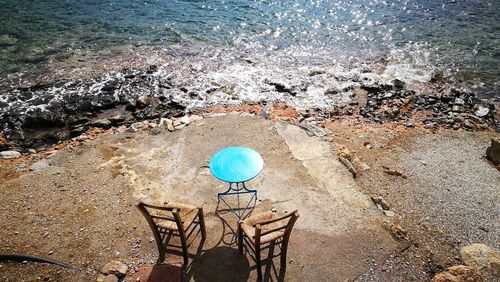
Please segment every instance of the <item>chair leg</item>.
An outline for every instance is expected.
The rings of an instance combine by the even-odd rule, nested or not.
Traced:
[[[243,234],[241,226],[241,222],[238,222],[237,234],[238,238],[237,242],[238,246],[238,247],[240,254],[243,254]]]
[[[198,214],[200,227],[202,235],[202,239],[205,240],[206,238],[206,233],[204,217],[203,210],[201,207]]]
[[[163,245],[158,245],[159,255],[159,257],[157,263],[163,263],[165,259],[165,250]]]
[[[184,267],[187,267],[188,263],[188,256],[187,241],[184,230],[179,230],[179,235],[181,242],[181,244],[183,252]]]
[[[286,269],[286,262],[287,252],[288,240],[282,242],[282,243],[280,259],[280,269]]]
[[[261,259],[261,255],[260,244],[256,245],[255,246],[255,253],[256,265],[258,277],[258,280],[261,281],[262,279]]]

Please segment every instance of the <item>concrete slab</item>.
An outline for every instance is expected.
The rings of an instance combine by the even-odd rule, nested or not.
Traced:
[[[242,117],[228,115],[204,120],[201,126],[189,126],[180,131],[141,138],[127,138],[127,133],[115,142],[116,154],[102,167],[111,167],[118,173],[127,175],[136,198],[158,203],[170,200],[204,207],[209,237],[204,247],[204,252],[212,252],[222,247],[235,247],[234,232],[236,228],[236,218],[233,214],[216,212],[216,193],[224,191],[227,186],[210,175],[208,165],[211,155],[228,146],[244,146],[252,148],[261,154],[265,162],[263,172],[247,185],[258,190],[258,199],[254,214],[274,208],[286,210],[298,209],[301,216],[295,226],[290,243],[289,252],[290,265],[287,269],[289,281],[302,281],[316,279],[323,275],[322,280],[351,279],[361,272],[366,270],[373,261],[381,261],[398,245],[383,226],[383,218],[356,184],[352,176],[332,152],[331,143],[308,135],[299,127],[284,123],[275,123],[256,117]],[[358,262],[354,268],[352,264],[354,259]],[[206,275],[193,275],[201,278]],[[253,270],[250,277],[256,274]],[[248,260],[252,266],[254,261]]]

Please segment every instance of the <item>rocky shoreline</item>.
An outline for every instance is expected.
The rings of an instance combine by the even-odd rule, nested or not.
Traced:
[[[427,129],[448,128],[470,130],[500,129],[500,113],[494,103],[479,99],[472,92],[451,87],[443,81],[442,73],[434,73],[427,84],[408,84],[398,79],[384,81],[374,73],[353,72],[343,76],[326,69],[314,68],[303,74],[302,80],[274,77],[262,79],[259,91],[267,94],[259,99],[249,99],[237,94],[237,89],[229,88],[230,83],[213,83],[208,87],[189,86],[188,74],[209,73],[201,66],[191,66],[179,72],[171,71],[163,66],[150,65],[147,69],[127,69],[95,78],[73,81],[59,81],[36,85],[3,87],[0,91],[0,120],[2,136],[0,146],[1,151],[12,149],[23,152],[74,138],[93,128],[103,129],[145,121],[160,123],[160,119],[180,117],[188,114],[204,112],[213,105],[228,107],[236,105],[250,105],[265,110],[279,101],[296,110],[300,114],[289,117],[300,121],[312,116],[324,119],[336,119],[347,116],[363,122],[392,123],[410,127],[423,126]],[[320,95],[319,100],[329,99],[326,105],[315,107],[299,101],[309,99],[313,95]],[[323,81],[336,80],[332,87],[317,88]]]

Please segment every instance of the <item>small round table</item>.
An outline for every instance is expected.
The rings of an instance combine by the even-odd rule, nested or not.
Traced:
[[[252,201],[253,203],[254,207],[257,199],[257,191],[249,189],[245,186],[245,182],[254,178],[259,174],[263,167],[263,159],[257,152],[249,148],[243,147],[228,147],[216,153],[210,160],[210,170],[213,176],[229,184],[227,191],[217,194],[218,198],[217,205],[218,207],[222,200],[232,212],[240,219],[244,214],[247,209],[251,207]],[[223,198],[227,196],[238,196],[238,204],[237,208],[231,207]],[[244,208],[241,208],[240,203],[240,194],[251,194],[252,196]]]

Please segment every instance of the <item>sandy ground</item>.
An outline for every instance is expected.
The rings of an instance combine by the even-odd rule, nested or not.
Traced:
[[[19,164],[2,164],[0,238],[1,253],[17,253],[41,256],[70,264],[71,269],[31,263],[0,263],[0,278],[5,281],[53,280],[58,281],[94,281],[103,264],[117,258],[131,267],[130,275],[142,266],[151,266],[157,259],[156,245],[145,220],[135,206],[139,199],[154,202],[169,200],[203,206],[206,218],[208,238],[188,268],[186,280],[201,281],[253,281],[256,277],[253,260],[248,256],[240,256],[234,241],[235,215],[216,211],[216,193],[224,190],[224,184],[212,177],[207,167],[211,156],[224,147],[238,145],[250,147],[261,153],[265,163],[262,173],[247,184],[258,191],[259,200],[254,213],[275,208],[289,210],[298,209],[301,215],[292,233],[285,281],[424,281],[447,266],[459,263],[458,248],[473,242],[482,242],[498,249],[500,240],[498,213],[500,173],[482,158],[493,133],[469,133],[461,131],[431,133],[420,129],[404,130],[382,126],[352,125],[340,122],[327,123],[330,135],[322,138],[309,136],[299,127],[281,122],[274,122],[258,117],[228,116],[204,119],[172,133],[164,130],[155,135],[150,131],[128,132],[100,136],[75,147],[69,147]],[[356,180],[338,160],[335,151],[339,144],[345,145],[372,169],[360,172]],[[370,195],[382,195],[396,215],[389,218],[372,203]],[[275,270],[279,268],[279,258],[266,268],[268,280],[276,281]],[[402,171],[405,177],[384,174],[382,165]],[[32,172],[29,165],[43,158],[49,165]],[[180,261],[180,257],[170,254],[166,261]]]

